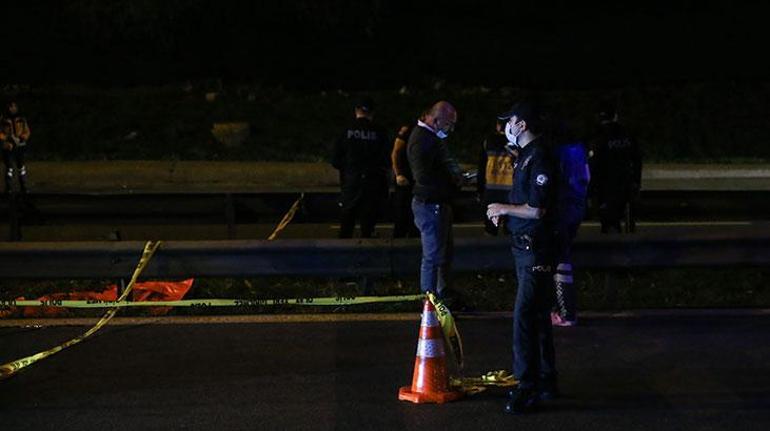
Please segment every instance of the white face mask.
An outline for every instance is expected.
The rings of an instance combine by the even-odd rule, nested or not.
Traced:
[[[515,145],[517,144],[518,137],[522,132],[521,127],[517,124],[512,124],[509,120],[505,127],[505,135],[509,142]]]

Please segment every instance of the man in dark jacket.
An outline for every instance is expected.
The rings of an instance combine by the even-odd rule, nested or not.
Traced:
[[[463,181],[462,173],[456,161],[450,156],[445,140],[452,131],[457,120],[456,110],[450,103],[442,101],[435,104],[413,130],[409,138],[407,149],[408,160],[414,177],[414,184],[412,206],[415,223],[421,234],[422,253],[420,283],[422,292],[431,292],[443,298],[448,292],[451,265],[453,256],[452,213],[451,200]]]
[[[387,184],[390,167],[390,148],[384,130],[373,122],[374,104],[370,98],[364,98],[355,107],[355,120],[343,133],[334,146],[332,164],[340,173],[341,195],[341,217],[340,238],[352,238],[356,220],[360,220],[361,238],[372,238],[378,214],[384,206],[387,196],[388,188]]]

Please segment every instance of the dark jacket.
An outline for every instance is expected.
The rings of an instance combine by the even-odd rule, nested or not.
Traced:
[[[355,205],[361,198],[387,198],[387,185],[390,168],[390,146],[384,130],[367,118],[358,118],[343,133],[335,144],[332,159],[332,165],[340,171],[341,201],[343,207],[349,207]]]
[[[429,203],[449,203],[462,184],[463,178],[458,164],[449,154],[447,146],[432,131],[420,126],[416,126],[409,137],[407,149],[408,160],[414,177],[415,183],[413,194],[419,200]]]
[[[642,155],[637,142],[626,130],[622,125],[616,122],[609,122],[602,125],[590,141],[593,154],[591,161],[591,185],[597,197],[602,200],[612,196],[625,196],[629,197],[639,191],[641,181],[642,163]]]
[[[553,225],[556,215],[554,211],[555,197],[555,165],[549,141],[542,137],[538,137],[519,151],[518,157],[514,165],[513,184],[509,199],[510,204],[521,205],[526,204],[534,208],[545,209],[545,215],[539,219],[526,219],[511,215],[508,219],[508,227],[513,235],[527,235],[533,238],[545,238]]]
[[[361,117],[356,119],[350,127],[346,128],[335,144],[332,159],[332,165],[343,173],[368,174],[386,175],[390,168],[390,146],[386,134],[382,128],[369,119]]]

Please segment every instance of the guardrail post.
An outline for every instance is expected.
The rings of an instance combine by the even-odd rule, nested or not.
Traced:
[[[22,237],[21,232],[21,223],[19,211],[19,200],[17,192],[10,192],[8,196],[9,208],[9,236],[8,240],[13,242],[17,241],[21,241]]]
[[[227,227],[227,239],[233,239],[236,237],[235,218],[235,212],[233,199],[231,193],[225,193],[225,216]]]

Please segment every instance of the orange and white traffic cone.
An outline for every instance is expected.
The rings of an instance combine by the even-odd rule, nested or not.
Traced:
[[[399,388],[399,400],[410,401],[414,403],[443,403],[456,400],[462,397],[464,392],[450,391],[446,363],[445,347],[441,328],[433,304],[426,299],[424,304],[418,342],[412,385]]]

